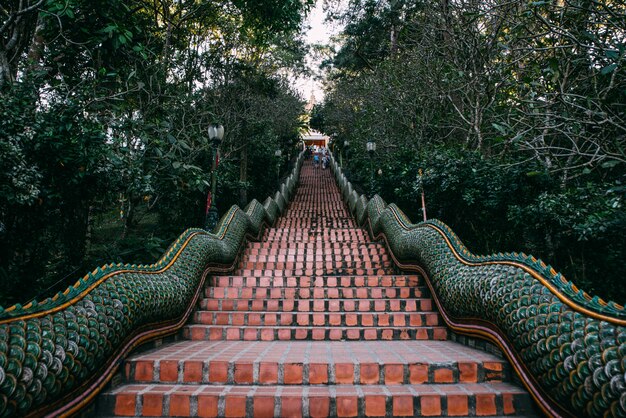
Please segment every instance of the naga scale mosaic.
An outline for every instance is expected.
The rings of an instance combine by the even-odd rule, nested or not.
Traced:
[[[395,204],[387,205],[378,195],[369,200],[355,192],[336,162],[332,160],[331,165],[346,203],[360,224],[368,224],[373,237],[385,240],[395,262],[404,269],[424,272],[435,300],[448,326],[458,333],[485,338],[498,345],[509,359],[523,383],[545,413],[552,416],[626,417],[626,311],[623,306],[593,297],[578,289],[552,268],[531,256],[516,253],[479,256],[470,253],[448,226],[436,220],[413,224]]]
[[[544,411],[550,415],[626,417],[626,312],[622,306],[592,297],[577,289],[553,269],[532,257],[522,254],[472,255],[446,225],[438,221],[414,224],[393,204],[387,205],[378,195],[369,200],[355,192],[333,159],[331,165],[347,205],[360,224],[368,224],[373,236],[385,240],[394,259],[402,268],[425,272],[437,304],[448,325],[456,332],[485,338],[497,344],[509,358],[523,382]],[[93,271],[64,292],[42,302],[0,310],[0,417],[51,414],[72,414],[94,396],[111,377],[122,357],[140,343],[177,331],[184,323],[202,286],[206,272],[226,270],[234,263],[246,236],[259,237],[265,224],[271,224],[284,210],[294,191],[302,161],[301,154],[295,169],[273,198],[268,198],[263,204],[253,201],[243,211],[234,205],[222,218],[214,234],[197,228],[185,231],[158,262],[152,265],[108,265]]]
[[[7,309],[0,308],[0,417],[54,415],[67,415],[76,412],[98,393],[111,377],[119,365],[119,360],[140,343],[178,331],[185,322],[200,292],[207,272],[222,271],[232,266],[247,237],[260,237],[264,226],[273,224],[275,220],[286,208],[287,203],[294,193],[303,158],[301,154],[293,171],[273,198],[268,198],[262,205],[254,199],[243,211],[235,205],[224,215],[212,233],[199,229],[189,229],[180,236],[157,263],[150,265],[107,265],[93,271],[65,291],[40,303],[32,302],[25,306],[16,305]]]

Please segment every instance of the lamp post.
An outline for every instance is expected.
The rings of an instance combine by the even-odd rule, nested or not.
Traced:
[[[368,141],[366,144],[366,148],[369,156],[370,162],[370,197],[373,197],[374,191],[374,180],[373,159],[373,155],[376,150],[376,142],[372,141]]]
[[[423,221],[426,222],[427,220],[424,189],[423,184],[423,172],[421,168],[418,171],[418,176],[419,187],[421,190],[421,198],[423,217]]]
[[[279,186],[280,182],[280,165],[281,161],[282,151],[281,149],[277,149],[274,154],[276,158],[276,162],[277,180],[277,187]]]
[[[215,227],[219,219],[216,203],[217,169],[217,158],[219,146],[224,136],[224,129],[223,125],[213,124],[208,127],[208,133],[212,148],[212,158],[210,202],[210,206],[207,211],[206,216],[206,229],[212,231]]]
[[[341,154],[345,154],[346,165],[347,167],[348,161],[348,155],[349,141],[344,139],[342,152],[340,155],[341,157]],[[343,168],[343,157],[340,162],[341,167]]]

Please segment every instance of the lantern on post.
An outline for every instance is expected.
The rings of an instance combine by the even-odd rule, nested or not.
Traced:
[[[423,172],[421,168],[418,171],[418,177],[419,187],[421,190],[421,200],[423,216],[423,221],[426,222],[427,220],[426,210],[425,201],[425,196],[423,184]]]
[[[277,186],[279,185],[280,181],[280,166],[281,162],[282,150],[280,149],[276,149],[274,155],[276,158],[276,162],[277,182]]]
[[[224,135],[224,127],[219,124],[211,124],[208,129],[209,139],[212,149],[211,189],[207,201],[207,207],[205,223],[205,230],[213,231],[219,219],[218,210],[216,203],[217,199],[216,193],[217,179],[218,157],[219,145],[220,145]]]
[[[370,198],[373,197],[374,191],[374,177],[373,160],[373,156],[376,150],[376,142],[370,140],[366,144],[366,149],[368,153],[370,162],[370,191],[369,189]]]

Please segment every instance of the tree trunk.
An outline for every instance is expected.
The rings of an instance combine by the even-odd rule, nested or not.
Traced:
[[[475,108],[473,126],[477,138],[476,149],[481,151],[483,139],[481,129],[483,115],[479,97],[477,94],[475,101]]]
[[[163,59],[163,80],[166,81],[169,71],[171,48],[172,34],[173,28],[172,21],[172,17],[170,13],[169,5],[166,1],[162,1],[163,14],[163,18],[166,23],[167,27],[165,35],[165,40],[162,53]]]
[[[36,70],[41,62],[42,60],[44,49],[44,38],[42,34],[44,29],[44,25],[42,19],[38,16],[37,24],[32,40],[28,54],[28,59],[30,63],[32,69]]]
[[[46,0],[38,0],[31,4],[31,1],[14,2],[2,7],[3,20],[0,20],[0,91],[8,87],[15,81],[18,71],[18,64],[24,52],[29,50],[38,20],[39,7],[43,5]]]
[[[451,39],[451,30],[450,19],[449,4],[449,0],[442,0],[440,1],[442,16],[441,25],[444,44],[446,47],[449,46]]]
[[[66,248],[67,258],[71,267],[75,268],[83,264],[85,253],[85,241],[87,233],[88,211],[84,203],[80,198],[76,198],[63,209],[61,210],[62,215],[65,211],[65,231],[63,231],[62,239]]]
[[[9,63],[7,51],[0,47],[0,91],[9,86],[13,83],[14,79]]]
[[[241,151],[240,158],[240,173],[239,200],[239,205],[242,209],[247,205],[248,201],[247,192],[247,171],[248,159],[247,146],[244,146]]]
[[[398,48],[398,31],[395,24],[391,26],[390,37],[390,55],[392,56],[396,55]]]
[[[120,239],[125,239],[128,235],[134,221],[135,214],[136,210],[136,199],[129,195],[127,210],[123,218],[123,228],[122,233]]]
[[[84,251],[85,256],[89,254],[91,247],[93,233],[94,225],[94,218],[93,214],[94,210],[94,207],[91,203],[88,207],[87,212],[86,230],[85,234]]]

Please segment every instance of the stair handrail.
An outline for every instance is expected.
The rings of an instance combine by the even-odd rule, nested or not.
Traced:
[[[358,196],[333,157],[330,164],[345,202],[361,226],[366,226],[373,239],[384,240],[394,262],[403,270],[418,271],[423,275],[447,326],[457,333],[485,339],[497,345],[508,358],[521,381],[543,412],[549,416],[589,417],[626,416],[626,309],[615,302],[606,302],[579,289],[553,268],[535,257],[521,253],[496,254],[484,256],[472,254],[451,229],[438,219],[415,224],[394,204],[387,204],[378,194],[369,199],[364,195]]]
[[[64,291],[41,302],[33,301],[24,306],[17,304],[6,309],[0,308],[0,417],[21,416],[71,416],[90,403],[116,373],[122,359],[141,344],[178,332],[186,322],[201,294],[206,277],[210,274],[232,270],[247,239],[259,240],[267,226],[273,225],[280,214],[284,212],[297,184],[304,154],[300,152],[293,169],[273,197],[268,197],[263,204],[253,199],[243,211],[235,204],[221,218],[213,232],[195,228],[188,229],[179,236],[156,263],[148,265],[122,264],[108,264],[93,270]]]

